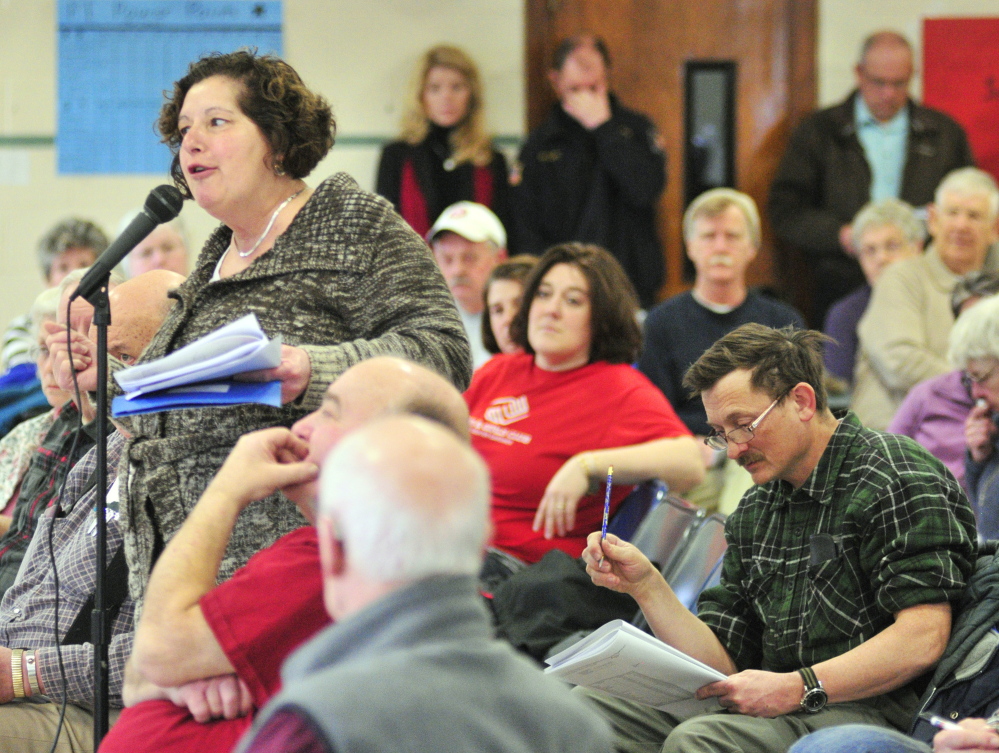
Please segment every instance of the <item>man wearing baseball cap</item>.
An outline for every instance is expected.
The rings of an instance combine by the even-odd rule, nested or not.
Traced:
[[[489,274],[497,264],[507,258],[507,236],[503,225],[494,213],[482,204],[461,200],[445,209],[426,235],[434,256],[456,301],[471,347],[473,367],[477,368],[491,356],[482,343],[481,319],[484,307],[484,293]]]

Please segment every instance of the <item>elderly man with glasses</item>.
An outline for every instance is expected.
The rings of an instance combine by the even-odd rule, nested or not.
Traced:
[[[728,676],[697,691],[699,699],[716,698],[722,708],[687,720],[587,690],[613,724],[618,751],[712,752],[781,753],[807,732],[840,724],[863,723],[905,730],[919,704],[913,681],[932,667],[946,646],[951,626],[951,603],[959,597],[974,562],[976,543],[974,517],[963,491],[943,465],[911,439],[866,429],[851,412],[838,421],[830,412],[822,382],[822,334],[746,324],[719,340],[690,368],[685,385],[702,396],[712,434],[705,441],[722,448],[751,474],[754,484],[725,524],[729,547],[724,558],[720,585],[701,594],[696,616],[684,608],[654,566],[636,548],[610,535],[590,534],[583,556],[594,583],[634,596],[657,637]]]

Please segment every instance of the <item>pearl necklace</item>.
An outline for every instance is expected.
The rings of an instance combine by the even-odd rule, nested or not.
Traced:
[[[231,244],[241,258],[245,258],[250,256],[254,253],[271,230],[280,212],[293,200],[305,190],[301,189],[286,199],[276,208],[263,232],[251,248],[245,252],[239,250],[235,239],[235,233],[232,235]]]

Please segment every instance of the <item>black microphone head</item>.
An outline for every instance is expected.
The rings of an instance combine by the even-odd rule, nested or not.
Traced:
[[[168,222],[178,216],[183,206],[183,198],[179,190],[171,185],[164,184],[157,187],[150,192],[144,205],[145,212],[159,223]]]

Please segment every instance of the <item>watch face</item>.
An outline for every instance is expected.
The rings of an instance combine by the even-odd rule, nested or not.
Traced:
[[[802,707],[810,713],[814,713],[820,710],[826,705],[827,699],[827,695],[825,691],[819,688],[813,688],[805,694],[801,702]]]

